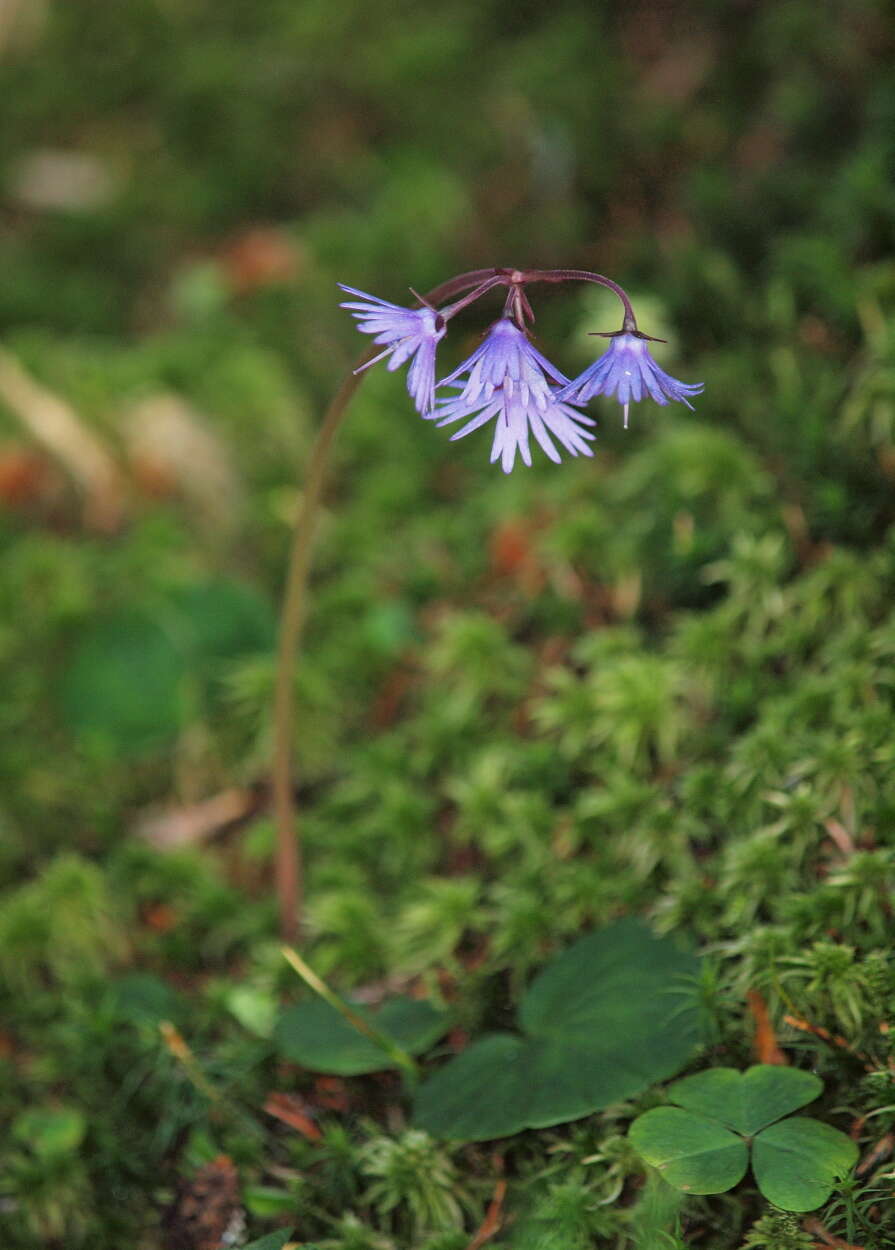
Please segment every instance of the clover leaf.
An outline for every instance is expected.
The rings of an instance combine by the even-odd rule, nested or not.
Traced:
[[[575,1119],[627,1097],[680,1070],[691,1056],[699,1040],[695,982],[698,960],[667,939],[658,938],[636,920],[626,919],[574,943],[539,974],[525,993],[518,1013],[522,1034],[496,1033],[478,1040],[424,1083],[417,1095],[414,1123],[434,1135],[460,1141],[487,1140]]]
[[[749,1158],[747,1145],[743,1138],[707,1117],[672,1107],[658,1107],[639,1117],[631,1126],[630,1135],[635,1146],[645,1159],[659,1169],[667,1181],[676,1188],[695,1194],[724,1192],[738,1183],[747,1171]]]
[[[669,1088],[669,1098],[676,1106],[654,1108],[638,1117],[631,1126],[630,1137],[637,1151],[676,1188],[694,1194],[723,1193],[737,1184],[747,1172],[750,1150],[753,1173],[762,1195],[782,1209],[795,1212],[811,1211],[825,1202],[835,1180],[849,1172],[857,1157],[857,1147],[845,1134],[819,1121],[801,1116],[783,1118],[818,1097],[824,1085],[814,1074],[779,1066],[757,1065],[742,1073],[730,1068],[713,1068],[678,1081]]]

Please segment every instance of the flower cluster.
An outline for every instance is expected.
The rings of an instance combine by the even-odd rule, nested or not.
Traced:
[[[530,434],[553,462],[561,461],[557,442],[571,455],[591,456],[594,420],[579,410],[597,395],[614,396],[623,409],[626,428],[630,404],[648,396],[663,406],[671,400],[691,405],[688,397],[702,392],[703,384],[687,385],[666,374],[653,359],[647,345],[649,338],[638,331],[627,295],[611,280],[581,271],[541,271],[496,270],[462,276],[437,289],[442,296],[475,286],[471,294],[439,309],[423,298],[416,309],[395,305],[347,286],[341,288],[355,298],[342,304],[357,320],[359,330],[370,335],[381,350],[359,366],[357,373],[386,358],[391,371],[408,362],[407,389],[420,415],[441,427],[464,423],[451,437],[457,440],[493,421],[491,460],[510,473],[518,455],[525,465],[531,465]],[[524,322],[532,314],[523,287],[530,281],[592,280],[612,288],[623,302],[625,315],[622,331],[610,334],[608,350],[575,380],[566,377],[531,344]],[[480,345],[459,367],[439,382],[435,381],[436,351],[452,316],[498,284],[510,287],[503,314],[489,329]],[[455,393],[436,397],[441,388]]]

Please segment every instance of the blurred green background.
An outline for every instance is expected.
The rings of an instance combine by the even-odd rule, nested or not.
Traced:
[[[497,265],[596,268],[625,285],[669,372],[707,385],[695,411],[636,404],[628,433],[613,402],[598,401],[596,458],[503,474],[488,465],[487,433],[456,443],[415,415],[398,376],[372,371],[339,438],[318,544],[296,742],[309,862],[310,961],[340,986],[411,985],[448,999],[467,1030],[504,1019],[527,973],[568,937],[631,909],[722,952],[713,1006],[722,1061],[748,1062],[753,1041],[745,989],[762,988],[778,1027],[789,1007],[855,1039],[893,1005],[895,986],[866,961],[890,938],[895,857],[892,727],[895,429],[895,22],[884,0],[656,3],[345,0],[0,0],[0,1006],[0,1114],[13,1128],[0,1153],[0,1222],[7,1247],[205,1247],[183,1223],[184,1194],[221,1157],[233,1245],[281,1224],[333,1247],[464,1249],[490,1198],[487,1151],[412,1156],[382,1181],[383,1153],[406,1145],[394,1088],[355,1082],[340,1110],[270,1049],[271,1020],[292,986],[277,955],[267,791],[275,621],[291,527],[316,422],[362,344],[339,301],[339,280],[399,302],[465,269]],[[622,1131],[604,1115],[580,1130],[524,1135],[508,1165],[519,1186],[506,1243],[547,1246],[636,1245],[630,1186],[611,1210],[596,1202],[619,1159],[581,1169]],[[591,331],[616,328],[617,308],[597,290],[534,290],[538,346],[570,376],[593,358]],[[732,1201],[702,1202],[685,1231],[691,1247],[737,1248],[764,1207],[749,1189]],[[814,1057],[838,1106],[893,1119],[886,1081],[859,1095],[854,1070],[821,1048]],[[322,1146],[261,1111],[271,1090],[299,1092],[325,1121]],[[455,322],[440,355],[456,363],[488,324],[484,304]],[[182,1027],[203,1079],[158,1034],[163,1018]],[[462,1212],[427,1192],[463,1192]]]

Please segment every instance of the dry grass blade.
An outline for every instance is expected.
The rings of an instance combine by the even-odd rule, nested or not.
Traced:
[[[102,531],[114,531],[120,526],[124,511],[124,483],[117,465],[95,433],[88,429],[71,406],[32,378],[12,354],[0,347],[0,399],[18,418],[34,439],[56,459],[75,481],[84,494],[84,522],[90,528]]]
[[[150,810],[140,814],[135,823],[135,834],[160,850],[171,850],[208,841],[227,828],[251,815],[258,807],[258,798],[252,791],[233,788],[192,804]]]

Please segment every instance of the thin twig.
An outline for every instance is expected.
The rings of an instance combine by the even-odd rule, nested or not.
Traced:
[[[465,1250],[479,1250],[500,1230],[502,1222],[502,1210],[507,1188],[507,1182],[502,1178],[497,1181],[492,1199],[489,1205],[482,1223],[467,1246]]]
[[[274,750],[272,785],[277,844],[275,874],[281,936],[288,942],[296,941],[303,909],[303,867],[300,842],[297,836],[293,790],[292,759],[295,722],[294,680],[297,652],[305,616],[305,594],[316,522],[332,444],[351,399],[360,384],[363,375],[352,373],[345,378],[326,412],[312,451],[307,477],[295,524],[281,615],[274,699]],[[361,363],[370,355],[365,353]]]
[[[92,528],[109,532],[116,530],[122,521],[124,509],[124,488],[121,474],[114,460],[94,431],[88,428],[70,404],[36,381],[12,354],[2,348],[0,352],[0,399],[19,419],[34,439],[62,464],[84,493],[84,519]]]
[[[792,1028],[812,1034],[829,1044],[847,1052],[861,1062],[867,1071],[871,1072],[875,1070],[875,1066],[867,1056],[856,1050],[846,1038],[832,1033],[828,1030],[807,1020],[791,1014],[786,1014],[783,1019]]]
[[[807,1217],[803,1225],[804,1229],[813,1236],[820,1239],[816,1244],[831,1247],[835,1250],[866,1250],[863,1246],[852,1244],[830,1233],[817,1217]]]
[[[866,1154],[860,1161],[856,1167],[855,1172],[857,1176],[862,1176],[870,1172],[881,1162],[895,1151],[895,1133],[886,1133]]]

